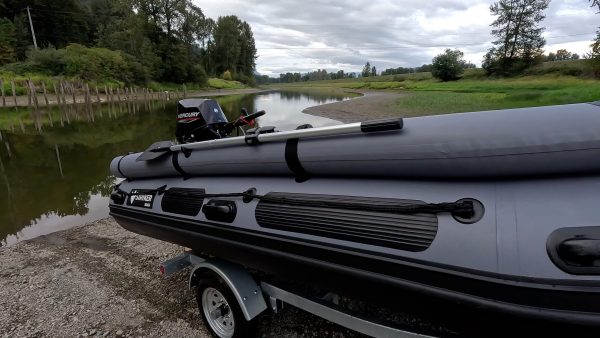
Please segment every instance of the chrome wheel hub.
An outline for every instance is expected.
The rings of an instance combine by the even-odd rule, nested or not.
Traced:
[[[234,333],[235,324],[233,314],[226,300],[220,291],[211,287],[207,287],[202,294],[202,308],[208,323],[213,331],[221,338],[231,338]]]

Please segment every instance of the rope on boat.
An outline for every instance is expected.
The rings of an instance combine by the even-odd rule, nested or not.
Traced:
[[[244,198],[244,202],[249,202],[254,199],[280,204],[311,207],[334,208],[339,209],[365,211],[372,211],[403,214],[409,214],[426,213],[435,214],[447,212],[457,216],[468,218],[472,217],[475,213],[473,201],[442,202],[444,203],[414,203],[412,204],[392,202],[384,204],[367,203],[363,202],[319,201],[286,197],[262,195],[256,194],[254,189],[250,189],[246,191],[238,193],[223,193],[213,194],[193,192],[178,191],[176,195],[183,196],[190,195],[191,197],[202,198],[230,198],[240,197]],[[166,184],[156,189],[145,189],[137,193],[128,193],[115,186],[115,191],[127,197],[132,195],[157,193],[159,195],[167,191]]]

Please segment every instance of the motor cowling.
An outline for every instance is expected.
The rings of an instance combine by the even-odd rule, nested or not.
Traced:
[[[217,101],[210,99],[185,99],[178,102],[177,115],[176,137],[179,143],[184,143],[202,141],[221,138],[227,136],[223,134],[223,130],[228,121]]]

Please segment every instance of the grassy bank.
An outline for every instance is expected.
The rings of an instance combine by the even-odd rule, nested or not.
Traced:
[[[81,79],[69,77],[61,77],[61,78],[38,74],[16,75],[9,72],[0,72],[0,79],[3,80],[4,93],[8,97],[12,95],[11,80],[15,82],[15,89],[16,95],[27,95],[25,84],[27,80],[33,81],[36,86],[38,91],[41,91],[41,83],[43,82],[47,89],[48,93],[54,93],[54,84],[61,80],[72,83],[82,83]],[[209,78],[205,86],[198,85],[197,83],[185,83],[187,91],[218,89],[241,89],[249,87],[238,81],[230,81],[217,78]],[[183,91],[183,85],[172,83],[150,82],[146,85],[136,86],[133,87],[146,87],[155,91]],[[97,81],[87,82],[91,88],[98,87],[100,92],[104,92],[104,87],[121,88],[125,88],[125,83],[115,80],[107,80],[103,81]]]
[[[314,90],[348,89],[361,90],[389,90],[405,94],[393,103],[403,115],[410,116],[471,111],[501,109],[536,106],[564,104],[595,101],[600,100],[600,80],[557,74],[533,75],[514,78],[493,79],[482,76],[475,70],[459,81],[449,82],[441,82],[433,79],[429,73],[421,73],[391,76],[381,76],[362,79],[349,79],[329,81],[320,81],[286,84],[279,84],[279,88],[293,88],[308,87]]]

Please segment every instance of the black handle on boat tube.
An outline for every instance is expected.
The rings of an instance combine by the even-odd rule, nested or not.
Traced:
[[[238,119],[225,125],[224,129],[226,134],[228,134],[232,132],[235,128],[240,127],[246,125],[251,125],[252,121],[259,117],[260,117],[266,114],[267,113],[263,110],[257,112],[239,117]]]
[[[392,118],[390,119],[384,119],[368,121],[362,122],[360,126],[363,133],[376,132],[398,130],[403,128],[403,118]]]
[[[263,110],[259,111],[248,115],[243,117],[245,118],[244,119],[248,121],[251,121],[266,114],[267,113]]]
[[[196,192],[192,193],[195,198],[225,198],[242,197],[245,203],[251,202],[254,199],[262,200],[276,203],[292,205],[305,206],[338,208],[350,210],[361,210],[386,212],[403,214],[430,213],[436,214],[441,213],[449,213],[453,215],[458,215],[465,218],[474,217],[478,213],[474,209],[474,199],[462,199],[455,202],[430,203],[424,204],[419,203],[413,204],[382,204],[349,202],[337,201],[317,201],[298,198],[280,197],[256,194],[256,190],[252,188],[244,192],[224,193],[211,194],[209,193],[199,194]],[[204,205],[206,210],[218,212],[225,212],[233,209],[222,208],[223,205],[232,208],[230,203],[236,204],[230,201],[214,200]],[[160,194],[166,190],[166,184],[156,189],[146,190],[145,194],[154,191]],[[115,186],[113,190],[128,196],[133,195],[122,190],[119,186]],[[181,192],[180,195],[185,195],[185,192]]]

